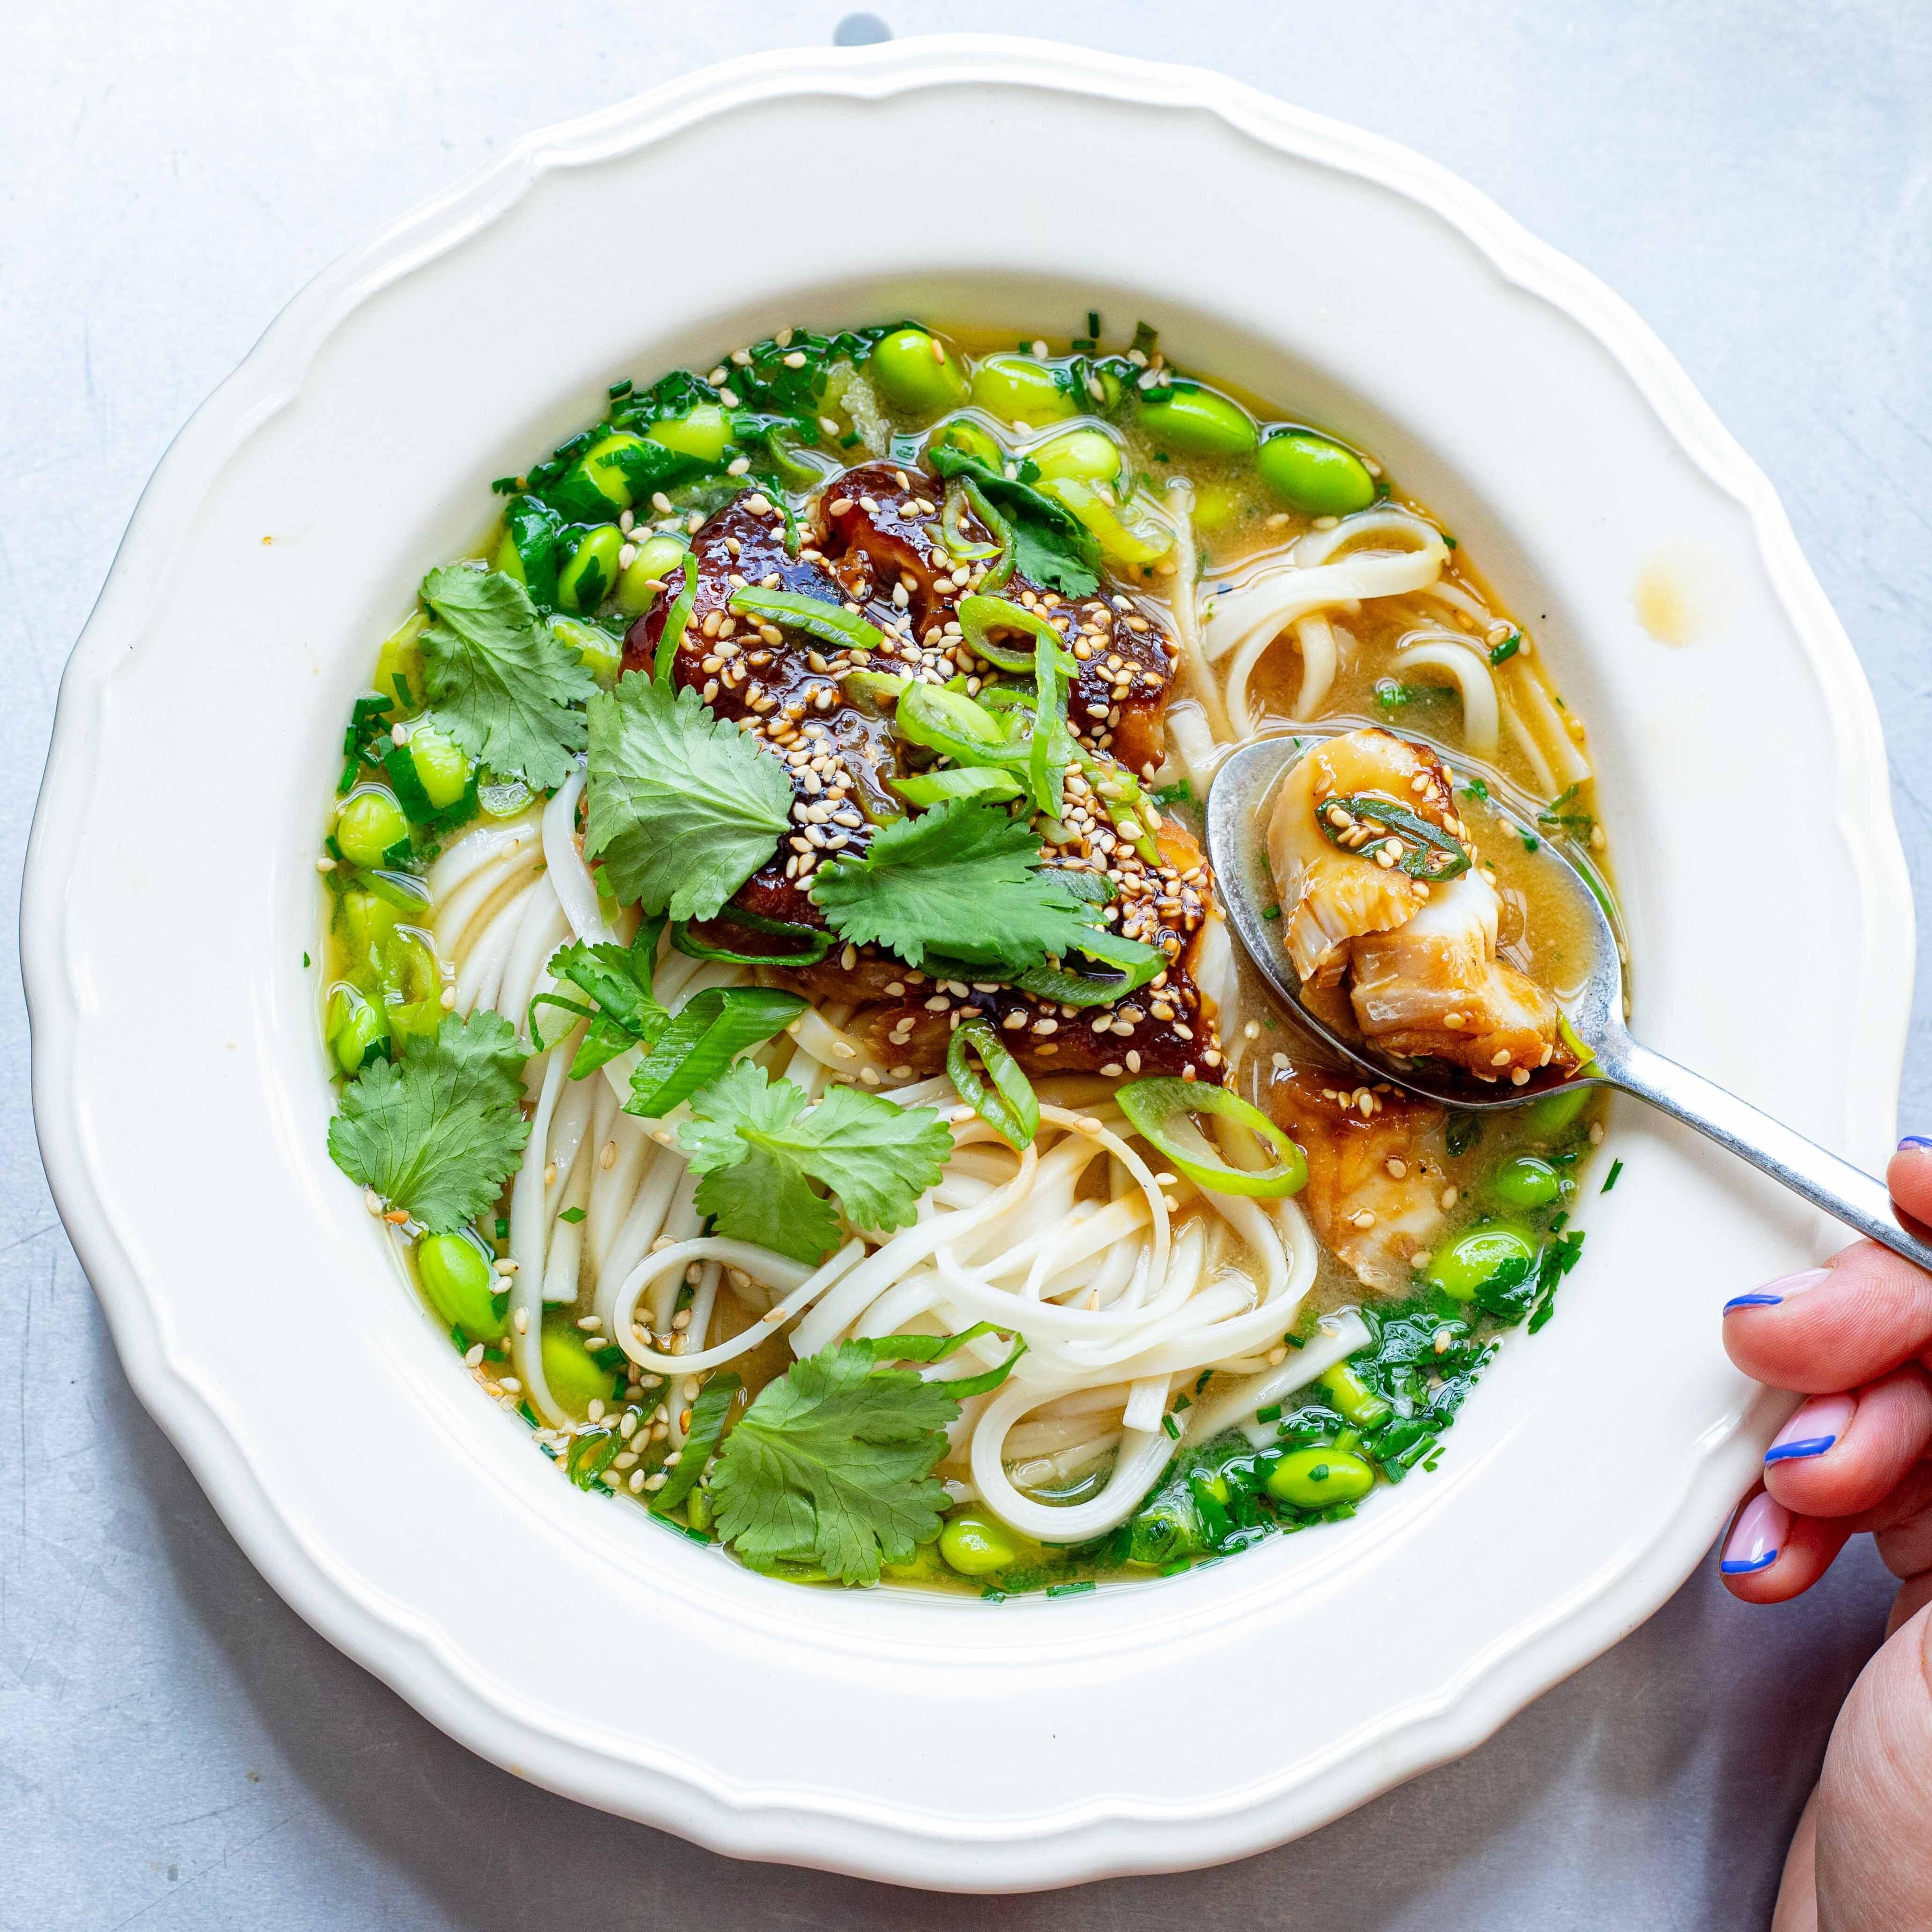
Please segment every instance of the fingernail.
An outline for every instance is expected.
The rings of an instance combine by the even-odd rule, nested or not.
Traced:
[[[1901,1138],[1898,1144],[1898,1151],[1932,1148],[1932,1138],[1911,1136]]]
[[[1856,1410],[1855,1400],[1848,1394],[1833,1394],[1814,1398],[1802,1403],[1776,1437],[1763,1457],[1766,1465],[1816,1457],[1828,1451],[1843,1436]]]
[[[1742,1309],[1777,1306],[1786,1300],[1828,1280],[1832,1271],[1829,1268],[1816,1268],[1796,1272],[1769,1282],[1761,1289],[1734,1297],[1724,1305],[1724,1315]]]
[[[1720,1572],[1725,1576],[1742,1576],[1759,1573],[1774,1564],[1790,1528],[1790,1514],[1767,1493],[1760,1492],[1746,1503],[1738,1513],[1720,1558]]]

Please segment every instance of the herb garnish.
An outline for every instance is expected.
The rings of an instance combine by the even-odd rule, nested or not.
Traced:
[[[466,1021],[453,1015],[444,1017],[434,1036],[405,1037],[400,1064],[378,1058],[349,1084],[328,1134],[331,1156],[348,1176],[434,1233],[454,1232],[472,1220],[494,1199],[518,1162],[530,1131],[520,1110],[525,1055],[509,1023],[494,1012],[480,1012]]]
[[[937,1183],[952,1144],[950,1126],[929,1108],[907,1108],[855,1088],[834,1086],[812,1107],[804,1090],[788,1079],[770,1082],[764,1068],[740,1061],[691,1099],[691,1118],[680,1125],[679,1138],[692,1170],[701,1177],[694,1198],[698,1212],[716,1217],[720,1234],[769,1246],[796,1259],[816,1262],[832,1251],[843,1238],[833,1204],[813,1185],[817,1182],[836,1195],[853,1224],[881,1232],[910,1223],[918,1198]]]
[[[620,902],[639,901],[648,915],[667,911],[676,920],[710,919],[741,884],[770,858],[789,822],[793,790],[782,763],[748,741],[733,723],[711,712],[688,686],[672,694],[636,671],[626,674],[614,692],[593,695],[589,705],[589,778],[585,856],[602,858]]]
[[[1030,460],[1022,461],[1013,478],[964,452],[938,443],[929,450],[929,460],[942,478],[966,477],[1004,512],[1011,525],[1014,569],[1034,583],[1075,598],[1088,596],[1098,587],[1100,554],[1097,540],[1070,511],[1032,486],[1041,472]]]
[[[1391,839],[1400,847],[1399,855],[1391,855],[1394,867],[1411,878],[1430,882],[1451,879],[1468,870],[1471,861],[1468,850],[1454,836],[1396,802],[1369,793],[1324,798],[1316,808],[1316,820],[1328,841],[1342,849],[1370,856],[1377,850],[1385,851]],[[1383,826],[1387,835],[1361,838],[1366,824]]]
[[[475,758],[547,790],[562,784],[586,741],[585,716],[578,707],[596,692],[596,682],[574,652],[554,635],[521,585],[503,574],[454,566],[434,569],[423,580],[421,596],[435,620],[421,634],[425,694],[439,723]]]
[[[1547,806],[1537,813],[1538,822],[1547,829],[1559,831],[1580,842],[1588,842],[1596,824],[1593,814],[1574,808],[1581,789],[1581,783],[1573,783]]]

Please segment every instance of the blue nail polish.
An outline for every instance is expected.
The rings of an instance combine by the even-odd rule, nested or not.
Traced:
[[[1722,1560],[1720,1564],[1720,1574],[1727,1576],[1742,1576],[1754,1574],[1767,1568],[1776,1562],[1779,1552],[1774,1548],[1754,1558]]]
[[[1763,1460],[1767,1466],[1785,1461],[1807,1459],[1822,1454],[1833,1446],[1838,1437],[1834,1434],[1796,1439],[1790,1442],[1775,1444],[1766,1453]]]
[[[1723,1312],[1727,1313],[1739,1309],[1781,1305],[1784,1297],[1760,1292],[1754,1292],[1735,1297],[1724,1304]]]
[[[1932,1138],[1915,1136],[1908,1136],[1901,1138],[1898,1144],[1898,1151],[1932,1148]]]

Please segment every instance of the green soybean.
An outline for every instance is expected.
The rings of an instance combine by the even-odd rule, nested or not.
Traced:
[[[1593,1089],[1587,1084],[1580,1084],[1558,1089],[1538,1099],[1526,1111],[1531,1130],[1540,1137],[1552,1138],[1562,1133],[1574,1124],[1588,1103]]]
[[[939,340],[924,330],[909,327],[893,332],[877,343],[866,368],[873,382],[892,405],[907,412],[926,416],[957,406],[966,399],[968,384],[962,368]]]
[[[1066,419],[1079,413],[1077,403],[1060,386],[1053,370],[1029,356],[1011,353],[988,356],[980,362],[974,371],[970,388],[973,403],[1007,424],[1024,422],[1030,428]]]
[[[1191,456],[1226,457],[1244,455],[1257,448],[1258,431],[1248,413],[1226,397],[1193,383],[1175,383],[1168,387],[1143,393],[1140,408],[1142,428],[1166,452]]]
[[[622,571],[614,595],[618,608],[633,619],[652,608],[664,579],[681,567],[686,547],[668,535],[652,536],[638,545],[633,561]]]
[[[699,404],[682,416],[664,418],[652,424],[646,434],[649,439],[676,452],[707,464],[721,463],[733,437],[730,413],[718,404]]]
[[[1370,1428],[1390,1414],[1390,1405],[1364,1381],[1351,1364],[1345,1360],[1332,1366],[1316,1378],[1316,1386],[1324,1392],[1330,1406],[1350,1423]]]
[[[952,1517],[946,1524],[939,1538],[940,1554],[946,1564],[957,1573],[968,1576],[986,1576],[1008,1568],[1017,1559],[1018,1551],[1003,1526],[980,1511],[967,1510]]]
[[[1488,1223],[1469,1230],[1432,1258],[1424,1278],[1456,1300],[1468,1301],[1510,1262],[1534,1262],[1537,1246],[1529,1235],[1505,1223]]]
[[[459,1328],[472,1342],[498,1339],[508,1330],[507,1312],[498,1314],[495,1303],[500,1285],[488,1258],[477,1244],[458,1234],[428,1235],[418,1242],[415,1252],[418,1277],[433,1307],[446,1322]]]
[[[1078,429],[1062,432],[1030,452],[1042,478],[1110,483],[1119,475],[1122,461],[1121,451],[1109,436],[1096,430]]]
[[[1354,453],[1330,439],[1306,430],[1289,429],[1272,434],[1262,442],[1256,459],[1258,470],[1270,490],[1283,501],[1310,516],[1342,515],[1364,508],[1376,500],[1376,483],[1364,465]]]
[[[411,733],[409,746],[411,763],[430,805],[440,812],[458,802],[466,789],[471,768],[470,760],[454,740],[426,722],[418,724]]]
[[[326,1022],[328,1044],[342,1072],[353,1076],[376,1052],[386,1052],[390,1036],[386,1017],[382,1008],[352,988],[338,986],[331,996]]]
[[[1490,1177],[1490,1192],[1504,1205],[1519,1209],[1529,1209],[1543,1206],[1557,1198],[1562,1190],[1562,1179],[1556,1168],[1545,1161],[1527,1155],[1520,1156],[1503,1164]]]
[[[954,449],[973,457],[998,471],[1004,460],[1004,454],[999,443],[984,428],[969,418],[958,418],[941,425],[933,432],[933,440],[940,446]]]
[[[577,652],[581,664],[605,686],[614,683],[622,670],[622,647],[620,641],[598,625],[560,616],[550,620],[552,634]]]
[[[334,836],[342,854],[356,866],[372,869],[380,866],[388,850],[408,835],[408,821],[392,795],[386,790],[370,790],[358,792],[345,803],[338,815]]]
[[[566,610],[580,612],[596,610],[617,577],[617,560],[623,544],[622,532],[614,525],[602,525],[589,531],[581,538],[558,576],[558,599]]]
[[[541,1359],[545,1381],[560,1406],[574,1414],[584,1414],[592,1400],[611,1400],[614,1378],[611,1372],[600,1367],[586,1351],[581,1332],[562,1319],[546,1319],[541,1336]]]
[[[584,482],[610,506],[614,512],[631,508],[634,497],[625,461],[627,452],[643,447],[646,439],[631,431],[615,431],[604,436],[586,452],[576,466]]]
[[[1360,1456],[1334,1447],[1312,1446],[1288,1451],[1270,1471],[1264,1480],[1268,1492],[1276,1499],[1300,1508],[1314,1510],[1359,1501],[1372,1490],[1376,1480],[1373,1466]]]

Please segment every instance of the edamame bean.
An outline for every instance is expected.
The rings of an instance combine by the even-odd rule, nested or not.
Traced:
[[[1255,460],[1263,479],[1279,498],[1310,516],[1342,515],[1365,508],[1376,500],[1376,482],[1359,458],[1340,444],[1307,430],[1289,429],[1274,433],[1262,442]]]
[[[1526,1264],[1534,1263],[1536,1251],[1534,1241],[1522,1232],[1504,1223],[1488,1223],[1468,1231],[1432,1258],[1424,1278],[1456,1300],[1470,1301],[1508,1262],[1520,1260]]]
[[[656,599],[661,584],[682,567],[686,547],[667,535],[653,535],[638,546],[635,556],[620,577],[614,598],[620,610],[633,620],[650,609]]]
[[[1258,439],[1256,425],[1246,411],[1225,396],[1196,384],[1177,382],[1168,387],[1143,392],[1140,406],[1142,428],[1166,452],[1195,457],[1238,456],[1255,450]]]
[[[877,343],[867,365],[868,374],[889,403],[904,412],[925,416],[957,406],[965,400],[968,389],[964,370],[943,343],[923,330],[909,327],[893,332]]]
[[[622,644],[600,626],[572,618],[558,616],[550,620],[551,634],[576,652],[583,666],[605,686],[614,682],[622,670]]]
[[[558,596],[565,609],[573,611],[595,611],[617,576],[617,559],[622,546],[622,535],[614,525],[603,525],[590,530],[578,543],[569,559],[558,574]]]
[[[1112,482],[1120,472],[1122,460],[1120,448],[1106,434],[1098,430],[1082,429],[1062,432],[1029,453],[1043,477],[1051,479],[1071,479],[1094,482]]]
[[[1000,1570],[1016,1562],[1018,1552],[1004,1527],[982,1512],[968,1510],[948,1520],[938,1540],[942,1559],[955,1571],[965,1576],[984,1576]]]
[[[1238,521],[1247,504],[1243,492],[1225,484],[1208,484],[1197,490],[1192,520],[1196,529],[1208,532],[1219,531]]]
[[[1490,1190],[1504,1205],[1519,1209],[1531,1209],[1544,1205],[1556,1198],[1562,1189],[1560,1174],[1552,1165],[1533,1156],[1521,1155],[1503,1164],[1490,1177]]]
[[[327,1018],[328,1039],[338,1065],[346,1074],[354,1075],[374,1055],[386,1052],[390,1036],[382,1010],[352,988],[338,986],[332,994]]]
[[[1316,1510],[1360,1500],[1373,1488],[1376,1478],[1372,1466],[1360,1456],[1336,1448],[1316,1446],[1289,1450],[1264,1479],[1267,1492],[1277,1500],[1303,1509]]]
[[[471,767],[470,760],[452,738],[426,722],[416,725],[410,736],[410,758],[417,778],[432,807],[440,812],[458,802],[467,788]]]
[[[998,471],[1004,460],[1004,453],[997,440],[980,425],[969,418],[961,418],[944,424],[934,432],[934,438],[938,446],[959,451]]]
[[[635,498],[626,460],[628,452],[644,448],[645,438],[630,431],[615,431],[597,441],[579,460],[578,469],[585,483],[616,512],[631,508]]]
[[[1345,1361],[1334,1366],[1316,1378],[1316,1386],[1325,1393],[1330,1406],[1348,1421],[1364,1428],[1372,1428],[1390,1412],[1390,1405],[1364,1382],[1352,1365]]]
[[[988,356],[979,362],[971,377],[970,393],[972,402],[1004,423],[1023,422],[1033,428],[1078,415],[1079,406],[1058,384],[1054,371],[1030,357],[1011,353]]]
[[[733,437],[730,413],[718,404],[699,404],[682,416],[664,418],[651,425],[646,434],[649,439],[677,452],[710,464],[721,463]]]
[[[408,821],[392,795],[386,790],[371,789],[356,793],[344,805],[338,814],[334,833],[337,846],[351,863],[368,868],[379,867],[389,849],[408,836]]]
[[[574,1414],[585,1413],[591,1400],[612,1399],[614,1377],[611,1372],[599,1367],[587,1352],[580,1332],[563,1320],[546,1318],[541,1339],[541,1359],[545,1380],[560,1406]]]
[[[1531,1130],[1540,1137],[1552,1138],[1564,1132],[1576,1119],[1588,1104],[1592,1090],[1588,1084],[1580,1084],[1556,1090],[1534,1102],[1526,1112]]]
[[[498,1314],[495,1302],[500,1282],[479,1245],[458,1234],[425,1235],[416,1245],[415,1256],[418,1279],[433,1307],[446,1323],[459,1328],[471,1342],[498,1339],[508,1331],[508,1313]]]

